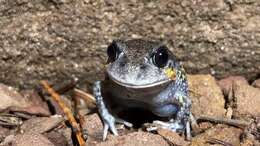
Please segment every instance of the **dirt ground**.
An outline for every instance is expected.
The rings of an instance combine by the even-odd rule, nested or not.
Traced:
[[[97,1],[93,0],[0,0],[0,95],[1,99],[0,106],[0,145],[26,146],[35,145],[77,145],[77,140],[73,129],[59,106],[42,88],[38,88],[40,80],[46,79],[56,86],[70,79],[78,79],[77,87],[72,86],[66,91],[60,92],[65,105],[78,115],[82,112],[83,116],[77,118],[81,127],[82,131],[87,130],[88,134],[87,145],[124,145],[128,146],[135,145],[189,145],[196,146],[217,144],[222,145],[260,145],[260,35],[260,0],[175,0],[165,1],[151,0],[131,1],[108,0]],[[106,59],[106,47],[114,39],[124,39],[139,38],[163,41],[173,51],[188,73],[193,75],[188,75],[189,87],[189,92],[192,102],[192,112],[198,125],[192,127],[192,141],[185,141],[183,135],[159,129],[156,133],[146,132],[142,127],[131,129],[120,128],[118,137],[109,134],[106,141],[101,140],[103,127],[92,100],[91,106],[77,98],[76,88],[86,91],[94,81],[102,78]]]
[[[115,39],[121,38],[125,39],[134,38],[141,38],[158,40],[166,43],[172,50],[183,64],[188,73],[209,73],[218,78],[225,77],[231,75],[244,75],[250,82],[260,77],[260,0],[207,0],[203,1],[199,0],[193,1],[185,0],[163,1],[155,1],[145,0],[139,1],[133,0],[129,1],[109,0],[96,1],[94,0],[0,0],[0,81],[6,84],[23,88],[28,88],[39,84],[39,79],[48,79],[54,81],[60,81],[70,78],[77,78],[83,83],[91,83],[102,76],[106,57],[105,50],[108,43]]]
[[[160,128],[148,133],[147,129],[152,128],[154,124],[152,118],[151,114],[139,112],[131,113],[126,111],[122,112],[121,118],[135,125],[131,128],[118,124],[116,125],[119,135],[114,137],[109,131],[106,140],[102,140],[103,130],[103,125],[101,120],[97,113],[94,97],[89,98],[86,93],[82,90],[71,87],[62,93],[60,98],[63,106],[58,106],[57,97],[53,98],[44,94],[40,94],[35,90],[18,90],[0,83],[0,95],[1,99],[0,106],[0,145],[9,146],[77,146],[81,141],[83,146],[84,140],[87,146],[147,146],[145,145],[154,146],[185,146],[189,145],[194,146],[208,146],[212,145],[235,146],[256,146],[260,145],[260,78],[250,85],[244,77],[240,76],[233,76],[220,80],[216,80],[212,75],[188,75],[189,87],[189,94],[192,101],[191,111],[194,117],[194,120],[191,125],[191,140],[185,139],[185,134],[178,133],[165,129]],[[76,137],[76,133],[82,131],[82,136]],[[72,122],[71,118],[76,117],[77,122]],[[75,113],[70,118],[67,115],[71,113]]]

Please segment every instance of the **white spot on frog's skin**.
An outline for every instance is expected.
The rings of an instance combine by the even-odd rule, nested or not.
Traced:
[[[216,71],[212,68],[210,68],[210,71],[212,75],[215,75],[216,73]]]
[[[171,97],[173,97],[173,94],[170,92],[168,96]]]

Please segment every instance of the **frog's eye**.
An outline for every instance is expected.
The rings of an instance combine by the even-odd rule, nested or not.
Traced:
[[[153,62],[157,67],[161,68],[165,67],[168,61],[168,52],[166,48],[165,47],[161,47],[157,49],[153,56]]]
[[[115,61],[117,59],[120,52],[119,53],[119,49],[116,43],[112,43],[112,44],[108,46],[107,51],[108,58],[107,63],[109,63]]]

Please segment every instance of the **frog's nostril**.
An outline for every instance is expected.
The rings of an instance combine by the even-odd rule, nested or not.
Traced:
[[[123,67],[127,64],[124,62],[120,62],[120,65],[119,63],[120,67]]]
[[[145,65],[140,65],[140,69],[144,70],[146,67]]]

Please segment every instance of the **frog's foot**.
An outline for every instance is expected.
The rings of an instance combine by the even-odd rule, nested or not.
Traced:
[[[103,129],[103,140],[105,140],[107,136],[108,132],[109,129],[114,135],[118,136],[118,133],[115,125],[118,123],[118,124],[122,124],[128,127],[132,127],[133,126],[132,123],[130,123],[121,119],[117,118],[116,118],[110,114],[108,112],[107,114],[102,116],[104,128]]]
[[[182,123],[170,121],[168,122],[161,121],[155,120],[157,121],[153,121],[153,123],[149,126],[151,127],[147,128],[147,131],[155,131],[160,128],[164,129],[168,129],[175,132],[180,132],[184,130],[184,125]]]
[[[191,139],[190,122],[188,121],[184,124],[178,121],[171,121],[167,122],[161,121],[153,121],[153,123],[149,125],[146,129],[146,130],[150,132],[153,131],[157,131],[159,128],[171,130],[171,131],[176,132],[182,133],[185,129],[186,137],[189,141]]]
[[[118,134],[117,129],[115,127],[115,121],[116,121],[114,117],[113,115],[112,117],[112,115],[108,113],[109,114],[102,115],[101,113],[101,117],[103,121],[103,140],[105,140],[107,136],[108,130],[110,129],[113,134],[117,136]]]
[[[96,103],[98,108],[99,114],[103,122],[104,127],[103,130],[103,140],[105,140],[107,136],[108,130],[112,130],[111,131],[114,135],[118,135],[117,129],[115,128],[115,124],[118,123],[124,124],[124,125],[128,127],[132,127],[132,124],[121,119],[117,118],[114,117],[109,111],[105,103],[101,94],[101,83],[102,82],[99,81],[95,82],[93,90],[95,98],[96,98]]]

